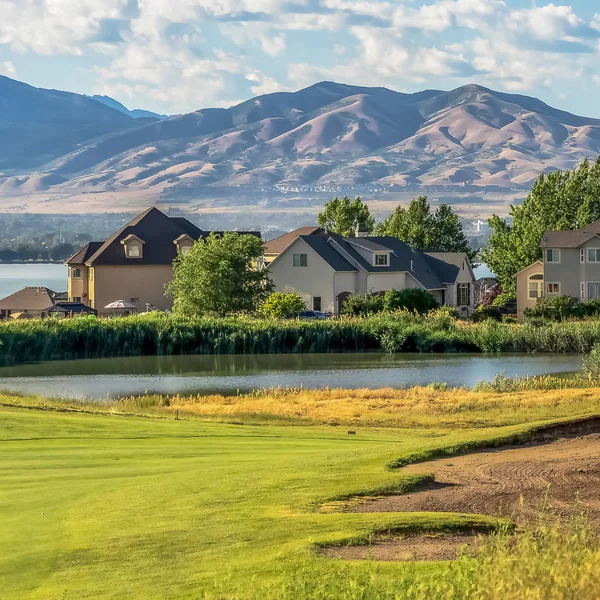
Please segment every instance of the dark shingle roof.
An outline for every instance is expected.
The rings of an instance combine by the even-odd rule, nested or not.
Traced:
[[[305,242],[324,260],[336,271],[345,272],[355,272],[359,269],[356,268],[349,262],[329,243],[329,236],[321,235],[308,235],[299,237]]]
[[[437,273],[441,281],[445,283],[454,283],[467,258],[466,253],[446,252],[425,252],[426,259]]]
[[[183,217],[169,217],[153,206],[143,212],[108,238],[103,242],[92,242],[66,260],[66,264],[111,265],[168,265],[172,264],[177,255],[177,247],[174,241],[183,235],[188,235],[195,240],[208,236],[211,232],[205,232]],[[122,242],[130,236],[135,236],[144,242],[142,256],[138,258],[126,257]],[[260,236],[260,232],[237,232],[243,234]],[[220,235],[224,232],[214,232]]]
[[[103,242],[90,242],[65,260],[65,264],[83,264],[102,246]]]

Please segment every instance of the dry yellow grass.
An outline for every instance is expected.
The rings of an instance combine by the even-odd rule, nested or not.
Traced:
[[[478,427],[510,425],[525,422],[600,413],[600,388],[547,390],[508,392],[473,391],[462,389],[440,389],[430,386],[407,389],[349,390],[338,389],[324,390],[272,390],[250,395],[231,397],[218,395],[202,396],[143,397],[124,399],[115,406],[116,410],[138,411],[142,409],[164,413],[174,413],[177,409],[182,416],[193,416],[208,420],[249,422],[254,421],[280,420],[331,424],[394,427]]]

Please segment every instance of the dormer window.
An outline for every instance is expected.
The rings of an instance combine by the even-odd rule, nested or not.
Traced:
[[[178,252],[185,255],[190,251],[195,241],[192,237],[186,234],[183,234],[173,241],[177,248]]]
[[[126,258],[142,258],[143,254],[143,246],[145,243],[142,239],[133,234],[131,234],[122,239],[121,243],[124,247]]]
[[[389,255],[386,253],[377,253],[379,254],[375,254],[374,262],[375,266],[388,266],[389,262]]]

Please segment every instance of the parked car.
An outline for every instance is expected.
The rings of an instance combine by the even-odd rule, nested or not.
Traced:
[[[327,313],[322,312],[313,310],[306,310],[299,313],[299,318],[305,320],[320,320],[327,319],[328,317]]]

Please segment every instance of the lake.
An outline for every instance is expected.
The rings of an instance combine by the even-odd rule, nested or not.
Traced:
[[[9,295],[25,287],[30,286],[48,287],[54,291],[63,292],[67,290],[67,268],[62,264],[40,264],[36,263],[32,264],[0,264],[0,299],[4,298]]]
[[[140,357],[47,362],[0,368],[0,389],[25,393],[70,398],[104,399],[148,393],[167,394],[219,393],[230,395],[262,388],[302,386],[306,388],[402,388],[434,382],[445,382],[452,386],[472,386],[481,380],[490,381],[503,370],[510,377],[581,371],[580,355],[521,354],[516,355],[446,354],[436,355],[410,354],[388,355],[376,353],[344,354],[180,356]]]

